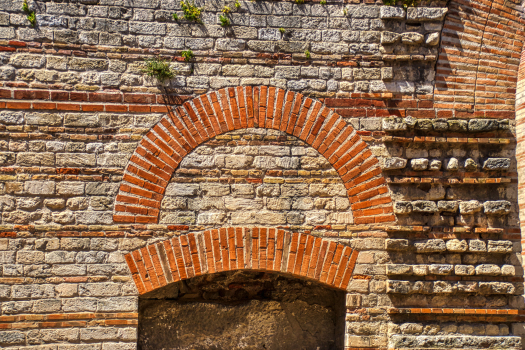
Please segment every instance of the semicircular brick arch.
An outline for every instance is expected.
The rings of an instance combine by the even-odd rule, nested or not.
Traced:
[[[353,272],[359,252],[337,242],[303,233],[291,233],[280,229],[261,227],[230,227],[183,235],[138,249],[125,255],[126,260],[140,295],[149,292],[171,283],[202,275],[237,270],[255,270],[289,274],[303,278],[311,279],[338,289],[346,290]]]
[[[298,138],[314,148],[328,160],[339,174],[347,190],[356,224],[382,223],[395,221],[391,199],[377,159],[351,125],[340,116],[322,103],[295,92],[265,86],[255,87],[249,86],[223,89],[197,97],[170,111],[169,115],[165,116],[144,136],[127,165],[115,204],[114,221],[122,223],[157,223],[161,202],[166,188],[173,173],[184,157],[199,145],[216,136],[234,130],[257,127],[279,130]]]

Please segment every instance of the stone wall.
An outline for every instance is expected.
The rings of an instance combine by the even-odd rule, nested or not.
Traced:
[[[285,2],[281,1],[197,1],[202,8],[201,23],[185,20],[178,0],[126,0],[28,1],[36,16],[36,28],[30,26],[20,0],[4,0],[0,8],[0,346],[11,349],[146,349],[149,343],[136,335],[148,317],[139,305],[198,284],[195,295],[211,287],[202,283],[217,278],[263,273],[270,281],[300,278],[303,284],[328,296],[335,287],[345,293],[345,326],[335,338],[344,338],[344,349],[474,349],[489,348],[522,349],[524,295],[520,219],[522,203],[522,82],[518,74],[524,34],[521,4],[517,1],[420,1],[416,7],[386,6],[380,1]],[[145,59],[159,56],[169,61],[178,74],[164,84],[144,74]],[[320,296],[304,309],[329,302]],[[220,15],[228,17],[232,25],[221,27]],[[186,62],[181,52],[191,50],[194,56]],[[252,295],[250,305],[260,302]]]

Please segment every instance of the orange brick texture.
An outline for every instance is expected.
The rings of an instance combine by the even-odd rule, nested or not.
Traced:
[[[233,130],[257,127],[279,130],[299,138],[321,153],[333,166],[343,181],[347,191],[356,224],[367,224],[391,222],[395,221],[391,198],[378,161],[358,134],[341,116],[319,102],[301,94],[273,87],[262,86],[258,87],[242,87],[223,89],[200,96],[173,109],[150,130],[140,142],[126,169],[116,200],[114,221],[121,223],[157,223],[160,205],[167,185],[173,173],[184,157],[199,145],[214,137]]]
[[[449,11],[446,17],[442,34],[441,50],[436,67],[436,80],[434,94],[434,106],[438,111],[438,117],[475,118],[507,118],[514,119],[514,102],[516,98],[516,84],[518,80],[518,69],[523,42],[524,33],[521,2],[517,0],[458,0],[449,2],[448,7]]]
[[[350,281],[358,256],[358,251],[340,243],[311,235],[264,227],[231,227],[209,230],[199,233],[191,233],[183,235],[138,249],[125,255],[125,259],[132,274],[133,279],[140,294],[150,292],[171,283],[202,275],[242,269],[283,273],[314,280],[334,288],[346,290]]]

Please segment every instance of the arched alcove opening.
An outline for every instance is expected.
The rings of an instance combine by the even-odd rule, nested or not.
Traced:
[[[270,350],[315,349],[323,350],[343,349],[345,310],[345,292],[314,282],[279,273],[272,273],[257,271],[239,270],[205,275],[174,283],[140,296],[139,301],[138,350],[163,349],[264,349]]]

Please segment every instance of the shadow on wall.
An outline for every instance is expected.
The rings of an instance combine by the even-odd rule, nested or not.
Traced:
[[[255,349],[282,350],[311,349],[328,350],[343,349],[345,308],[343,291],[328,288],[314,282],[285,276],[281,274],[251,271],[233,271],[197,277],[170,285],[140,296],[139,303],[138,350],[161,349]]]

